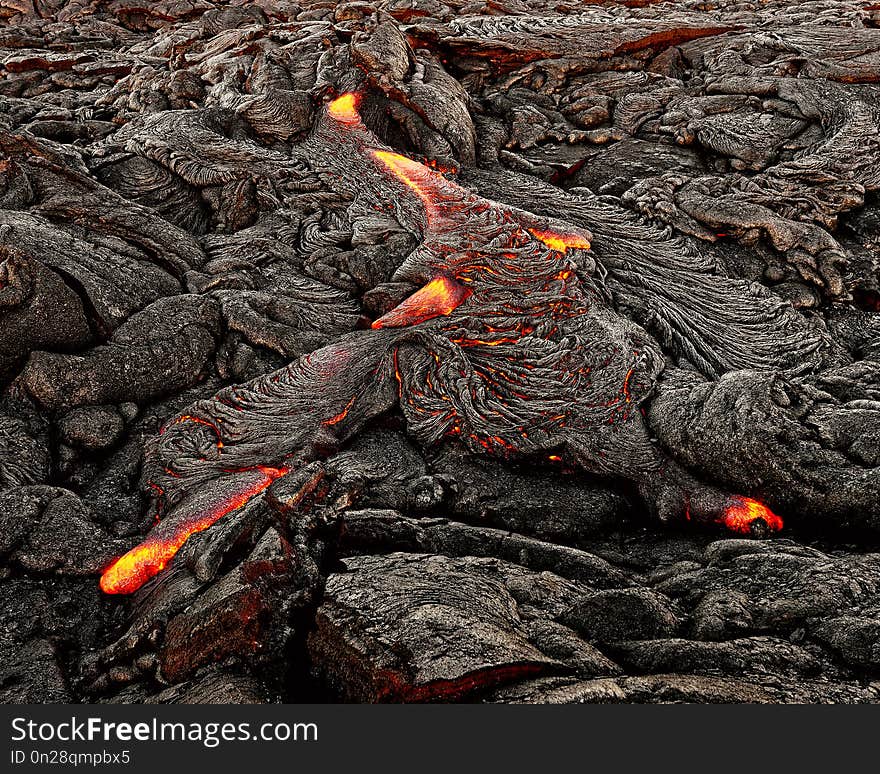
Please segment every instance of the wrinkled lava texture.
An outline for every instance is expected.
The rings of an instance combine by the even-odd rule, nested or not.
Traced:
[[[875,702],[880,700],[880,52],[880,6],[847,0],[760,3],[377,0],[372,2],[0,0],[0,688],[4,702],[484,701],[489,702]]]

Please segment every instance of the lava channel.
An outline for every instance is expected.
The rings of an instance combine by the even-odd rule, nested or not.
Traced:
[[[287,474],[290,469],[259,466],[251,470],[240,471],[242,478],[236,491],[205,509],[203,501],[188,509],[186,500],[167,518],[159,522],[147,539],[116,560],[105,569],[100,580],[100,589],[107,594],[131,594],[164,569],[169,562],[192,535],[209,528],[224,516],[243,507],[251,499],[264,490],[275,480]],[[224,484],[228,486],[229,479],[224,479]]]

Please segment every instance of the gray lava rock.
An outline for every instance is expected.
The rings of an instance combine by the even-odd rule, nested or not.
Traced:
[[[39,427],[23,418],[0,414],[0,490],[13,487],[42,483],[48,479],[51,466],[51,460],[46,437]]]
[[[215,348],[215,337],[219,330],[219,313],[217,302],[190,294],[158,300],[131,318],[116,331],[108,345],[95,348],[84,355],[65,355],[43,352],[32,354],[20,377],[23,386],[45,409],[55,409],[131,401],[136,403],[178,391],[193,384],[198,378]]]
[[[809,629],[811,636],[830,647],[849,664],[858,667],[873,669],[880,667],[880,620],[874,617],[841,616],[820,621]]]
[[[317,615],[317,628],[309,635],[309,648],[317,670],[348,698],[361,701],[402,701],[456,699],[519,677],[557,670],[561,666],[532,645],[518,614],[516,603],[501,583],[468,571],[474,560],[457,560],[431,555],[392,554],[386,557],[359,557],[346,560],[346,572],[332,575],[328,580],[324,601]]]
[[[678,619],[668,599],[660,594],[644,589],[603,590],[578,600],[574,605],[563,613],[561,620],[590,641],[604,643],[630,639],[650,639],[669,635],[675,632],[678,626]]]
[[[880,535],[880,111],[876,5],[846,1],[560,3],[555,0],[294,2],[0,0],[0,701],[223,702],[314,700],[544,702],[879,702],[880,558],[866,532]],[[106,563],[141,540],[159,515],[170,532],[203,495],[228,514],[190,539],[166,568],[130,598],[104,596],[95,577]],[[469,306],[412,326],[370,328],[439,273],[454,279]],[[779,513],[787,531],[771,540],[716,539],[736,496],[753,496]],[[434,167],[406,180],[364,150],[381,145]],[[331,116],[325,102],[356,91],[363,124]],[[290,469],[239,509],[264,470],[279,474]],[[559,246],[569,231],[592,248]]]
[[[743,594],[735,591],[720,590],[707,593],[696,606],[693,613],[692,632],[695,638],[703,640],[723,640],[747,632],[753,625],[753,619],[749,609],[748,598]]]
[[[71,410],[61,417],[58,423],[59,430],[65,441],[73,446],[91,450],[98,450],[107,448],[114,445],[121,437],[124,431],[124,423],[123,419],[114,407],[95,406]]]
[[[87,506],[69,490],[35,485],[0,495],[0,554],[9,552],[8,562],[30,571],[41,573],[52,572],[63,575],[97,575],[122,548],[122,543],[110,539],[92,518]]]

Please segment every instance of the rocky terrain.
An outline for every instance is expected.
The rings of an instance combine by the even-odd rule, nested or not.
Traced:
[[[877,702],[880,691],[880,5],[864,2],[552,2],[548,0],[217,1],[0,0],[0,700],[7,702],[148,702],[455,701],[521,703],[626,702]]]

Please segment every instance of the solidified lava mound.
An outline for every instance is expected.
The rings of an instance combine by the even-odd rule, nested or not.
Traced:
[[[483,701],[488,702],[874,702],[880,698],[880,383],[880,7],[866,2],[550,2],[546,0],[241,1],[0,0],[0,700],[7,702]]]

